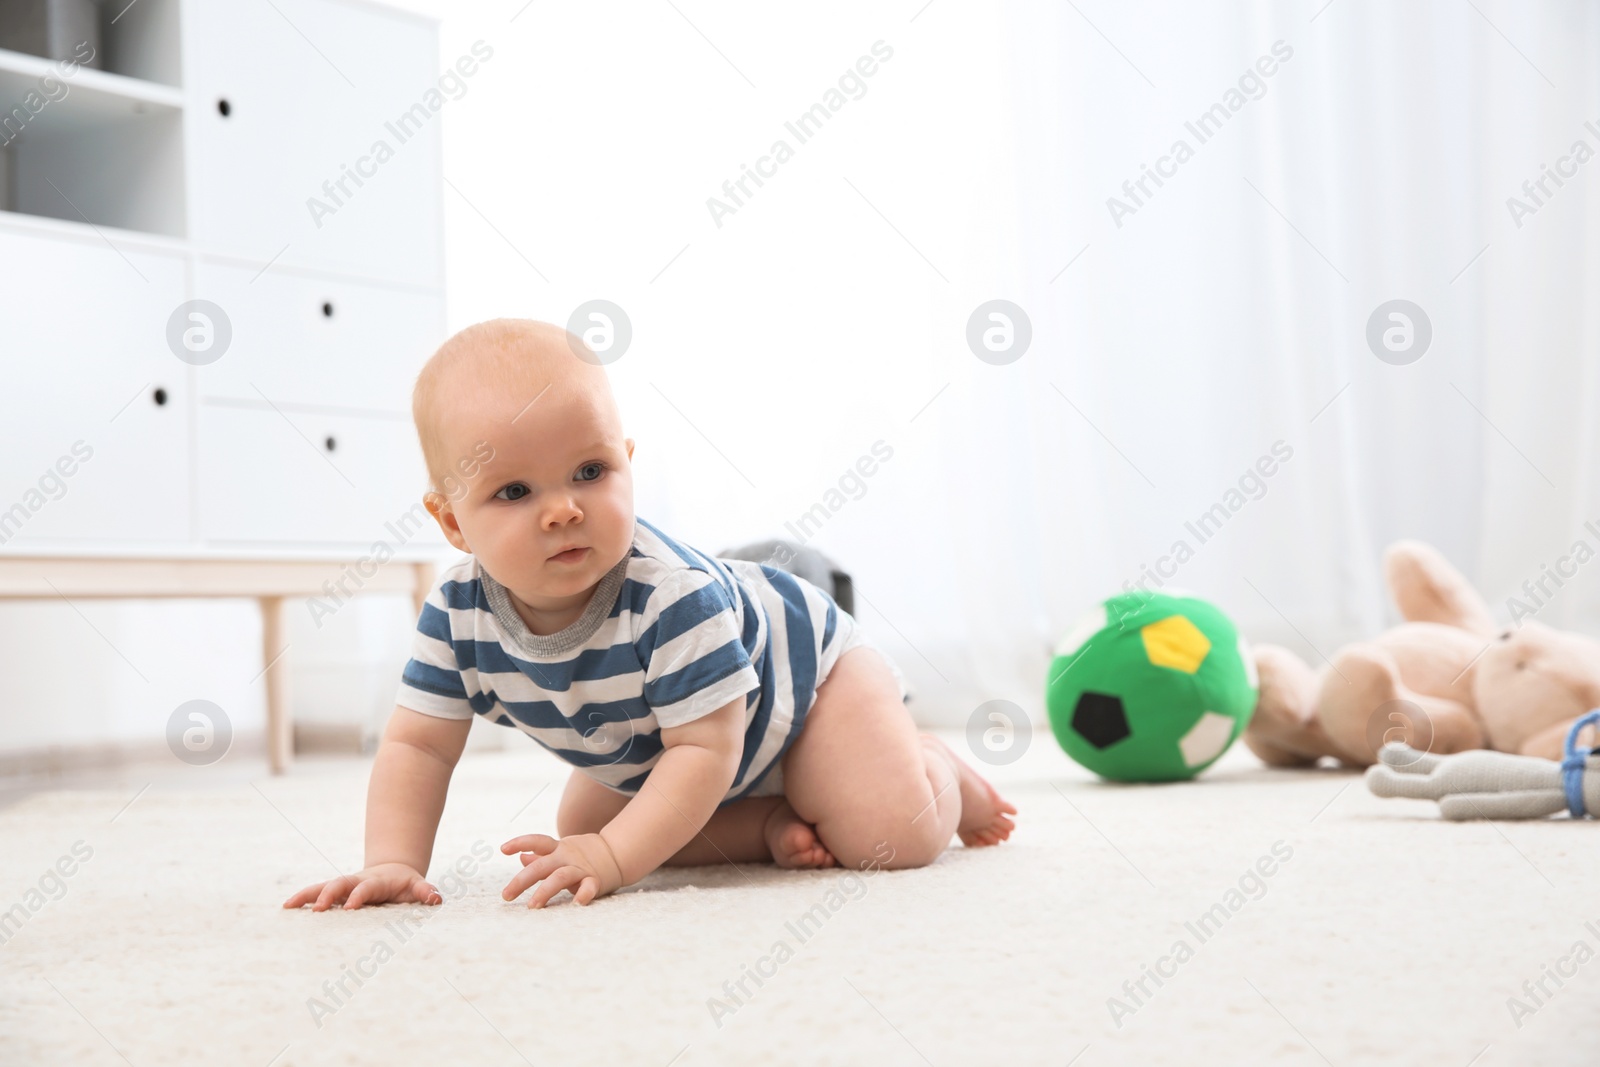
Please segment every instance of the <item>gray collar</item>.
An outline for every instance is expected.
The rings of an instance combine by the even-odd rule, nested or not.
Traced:
[[[502,630],[513,645],[528,656],[552,656],[569,652],[587,642],[610,615],[625,579],[631,550],[601,579],[584,611],[577,620],[561,630],[549,635],[536,635],[530,631],[512,604],[507,589],[479,566],[482,584],[489,605]]]

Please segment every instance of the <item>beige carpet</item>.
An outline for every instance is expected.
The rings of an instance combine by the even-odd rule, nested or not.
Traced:
[[[724,1063],[1441,1064],[1452,1067],[1595,1062],[1600,1002],[1600,824],[1443,824],[1423,802],[1376,800],[1349,774],[1268,772],[1239,749],[1197,784],[1139,789],[1095,784],[1039,735],[1025,759],[994,774],[1021,809],[1017,836],[997,850],[951,850],[933,868],[849,880],[840,873],[717,868],[668,871],[585,910],[570,904],[535,913],[497,898],[517,861],[494,854],[434,909],[389,908],[317,915],[277,908],[294,887],[360,865],[365,761],[310,760],[276,780],[248,760],[127,775],[113,789],[40,791],[0,810],[0,909],[20,903],[27,918],[0,949],[0,1063],[300,1065],[402,1063],[691,1065]],[[458,770],[431,874],[521,831],[550,830],[564,770],[531,749],[469,756]]]

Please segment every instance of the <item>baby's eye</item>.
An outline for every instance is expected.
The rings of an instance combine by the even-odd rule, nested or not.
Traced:
[[[594,471],[592,477],[579,477],[582,481],[596,480],[602,475],[606,468],[604,464],[597,461],[586,464],[578,470],[581,476],[586,471]]]
[[[495,494],[496,498],[512,501],[520,499],[527,495],[530,491],[524,483],[511,483],[500,490]]]

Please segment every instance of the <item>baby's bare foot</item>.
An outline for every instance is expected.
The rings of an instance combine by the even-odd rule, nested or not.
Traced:
[[[995,788],[955,754],[940,738],[930,734],[921,734],[924,745],[935,748],[958,772],[962,811],[956,833],[968,847],[995,845],[1007,839],[1014,828],[1014,821],[1008,816],[1017,814],[1017,808],[999,795]]]
[[[764,836],[776,865],[788,868],[824,868],[833,866],[836,861],[817,836],[814,827],[800,818],[791,805],[785,800],[778,805],[767,818],[764,829]]]

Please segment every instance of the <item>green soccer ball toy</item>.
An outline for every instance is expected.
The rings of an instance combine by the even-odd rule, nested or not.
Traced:
[[[1055,739],[1072,759],[1104,778],[1131,783],[1190,779],[1221,756],[1247,726],[1256,704],[1259,685],[1251,651],[1225,614],[1209,602],[1186,594],[1134,592],[1110,598],[1077,624],[1058,645],[1051,665],[1045,701]]]

